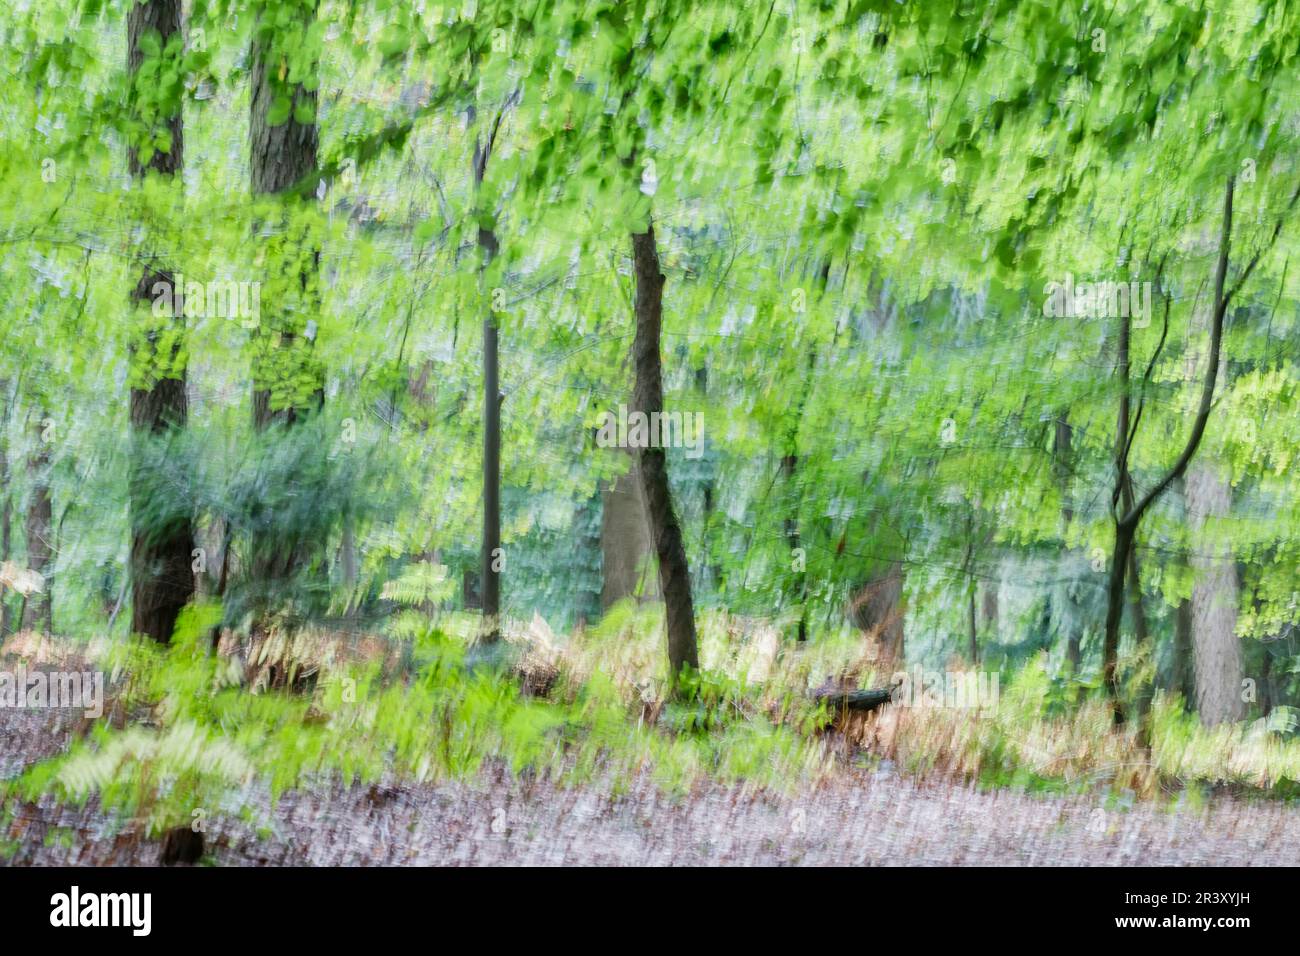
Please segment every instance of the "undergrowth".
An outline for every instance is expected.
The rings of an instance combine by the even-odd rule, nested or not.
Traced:
[[[641,774],[681,794],[705,779],[782,789],[811,785],[831,775],[847,741],[870,766],[888,759],[911,775],[951,774],[988,786],[1059,792],[1102,789],[1121,795],[1156,796],[1226,784],[1291,797],[1300,774],[1300,751],[1288,712],[1263,722],[1206,729],[1175,700],[1159,694],[1154,702],[1150,751],[1139,747],[1133,734],[1114,732],[1106,704],[1082,681],[1061,681],[1041,655],[1008,677],[994,706],[983,711],[895,705],[871,715],[838,719],[813,701],[809,691],[829,675],[845,676],[862,687],[885,683],[855,636],[829,635],[794,648],[774,628],[713,614],[701,618],[701,673],[691,675],[681,698],[664,703],[660,611],[619,606],[594,628],[557,638],[540,620],[507,629],[511,667],[475,666],[469,653],[475,623],[464,615],[418,625],[408,614],[396,626],[402,655],[334,656],[287,662],[314,674],[305,691],[250,688],[248,658],[212,654],[210,633],[221,617],[221,607],[201,604],[185,610],[170,649],[139,641],[113,643],[96,665],[111,673],[111,719],[96,721],[59,756],[36,763],[0,791],[7,815],[22,801],[94,802],[114,820],[153,835],[190,822],[198,812],[240,815],[257,822],[258,793],[275,803],[284,792],[330,779],[350,784],[471,780],[491,761],[569,787],[599,780],[616,792]],[[833,721],[838,734],[821,733]]]

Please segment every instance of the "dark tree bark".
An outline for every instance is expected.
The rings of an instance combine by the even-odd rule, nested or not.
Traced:
[[[169,354],[158,354],[162,331],[152,326],[132,340],[132,361],[141,371],[145,385],[130,390],[130,421],[132,448],[129,482],[129,499],[131,534],[130,574],[132,595],[132,632],[143,634],[160,643],[169,643],[179,612],[195,593],[191,564],[194,545],[192,517],[187,507],[161,491],[150,445],[165,449],[169,439],[185,427],[187,416],[186,380],[187,370],[183,346],[177,338]],[[164,46],[182,31],[180,0],[150,0],[131,4],[128,13],[128,68],[133,77],[144,60],[143,38],[156,33]],[[154,151],[144,164],[134,144],[127,152],[131,175],[141,180],[151,172],[171,178],[182,168],[184,147],[182,113],[178,103],[174,115],[163,119],[172,142],[168,151]],[[157,284],[171,290],[174,281],[171,272],[146,266],[130,297],[133,310],[149,308]],[[172,322],[183,323],[183,314],[170,317]],[[179,289],[172,301],[179,301]]]
[[[714,552],[712,538],[712,530],[716,505],[716,485],[715,474],[711,468],[709,477],[702,484],[702,536],[706,557],[705,575],[700,577],[705,590],[715,592],[722,587],[723,571],[721,566],[713,560]],[[694,381],[696,391],[701,398],[707,400],[709,385],[707,366],[701,365],[695,370]]]
[[[1125,582],[1131,567],[1131,554],[1139,524],[1146,511],[1172,483],[1182,477],[1200,445],[1209,418],[1218,374],[1225,314],[1230,301],[1253,271],[1264,251],[1276,240],[1283,220],[1278,220],[1269,243],[1259,249],[1231,288],[1226,287],[1232,226],[1234,180],[1231,176],[1227,182],[1215,279],[1214,306],[1211,320],[1209,358],[1198,411],[1185,446],[1176,461],[1142,498],[1129,505],[1127,496],[1133,494],[1128,479],[1128,455],[1139,420],[1129,423],[1129,397],[1128,354],[1130,319],[1121,318],[1120,356],[1121,400],[1116,460],[1116,484],[1112,493],[1115,542],[1109,574],[1104,639],[1104,679],[1112,704],[1114,720],[1118,726],[1126,722],[1126,715],[1119,688],[1117,670],[1120,624],[1125,594]],[[1159,353],[1158,347],[1147,369],[1148,379]],[[1287,207],[1289,211],[1300,196],[1298,188]],[[1169,302],[1166,298],[1166,334]]]
[[[275,42],[275,33],[264,33],[260,25],[252,46],[250,113],[250,179],[253,196],[282,195],[288,208],[296,200],[308,198],[314,194],[318,166],[319,130],[314,120],[318,104],[317,89],[289,83],[281,76],[287,65],[286,57]],[[282,314],[273,318],[272,336],[263,336],[265,352],[254,360],[253,427],[262,432],[275,423],[293,424],[300,416],[323,402],[323,386],[318,387],[306,407],[283,396],[275,396],[273,387],[282,354],[300,348],[299,338],[305,330]],[[316,305],[315,283],[319,266],[319,249],[299,250],[298,276],[302,295],[308,305]],[[299,0],[297,12],[303,32],[315,21],[316,0]],[[293,107],[287,120],[274,126],[271,122],[272,105],[281,97],[288,97]],[[314,122],[298,123],[298,109],[309,111]],[[268,303],[274,310],[278,303]]]
[[[1192,623],[1192,602],[1184,597],[1176,606],[1174,614],[1174,638],[1171,683],[1171,690],[1182,695],[1185,709],[1195,709],[1195,692],[1193,664]]]
[[[500,637],[500,573],[502,565],[500,518],[500,471],[501,437],[500,412],[502,400],[499,384],[498,330],[494,319],[488,314],[483,325],[484,415],[483,492],[484,504],[483,532],[481,553],[482,613],[484,624],[484,641],[493,642]]]
[[[499,332],[494,310],[490,306],[485,310],[483,324],[484,433],[483,456],[483,529],[480,561],[483,632],[482,641],[493,643],[500,638],[500,579],[504,555],[501,548],[500,489],[501,426],[500,412],[503,399],[499,381]],[[476,195],[480,191],[503,116],[499,112],[487,136],[476,141],[473,157],[473,172]],[[491,228],[479,225],[477,240],[481,255],[481,273],[485,273],[499,251],[499,240]]]
[[[977,665],[979,660],[977,616],[976,605],[976,587],[973,581],[968,586],[968,624],[969,656],[972,665]]]
[[[659,570],[660,587],[665,603],[670,680],[675,691],[684,668],[699,670],[698,651],[689,571],[680,528],[672,503],[664,448],[646,447],[637,449],[638,464]],[[635,283],[635,330],[633,353],[636,379],[632,410],[644,413],[648,417],[663,411],[661,343],[662,301],[665,278],[661,272],[654,230],[651,224],[645,231],[631,235]]]
[[[981,626],[983,630],[996,632],[999,624],[999,581],[985,583],[982,588]]]
[[[281,72],[287,68],[286,56],[275,41],[275,31],[265,31],[260,24],[252,48],[250,115],[250,167],[251,187],[254,195],[278,195],[292,190],[311,195],[317,186],[312,175],[318,168],[318,129],[314,120],[318,103],[317,89],[288,83]],[[296,15],[303,32],[310,28],[316,17],[317,0],[296,0]],[[285,122],[275,125],[270,122],[272,105],[278,97],[289,96],[294,108]],[[314,122],[304,124],[297,121],[296,111],[300,107],[310,110]]]
[[[799,514],[801,503],[801,490],[797,482],[799,459],[798,437],[812,384],[816,361],[815,349],[809,346],[805,376],[793,418],[785,438],[786,452],[782,460],[782,474],[787,486],[790,499],[790,513],[784,524],[784,532],[792,554],[803,547],[799,524]],[[794,574],[794,598],[800,611],[796,627],[796,640],[803,643],[807,637],[807,573],[805,560]],[[828,256],[818,269],[818,298],[824,297],[828,285],[831,261]]]
[[[158,475],[150,455],[144,449],[145,443],[162,440],[184,427],[187,408],[184,379],[162,378],[149,389],[132,389],[130,416],[133,445],[130,482],[132,537],[131,555],[132,631],[164,644],[170,641],[177,617],[194,593],[192,554],[195,548],[190,510],[182,503],[166,500],[170,495],[160,494]]]

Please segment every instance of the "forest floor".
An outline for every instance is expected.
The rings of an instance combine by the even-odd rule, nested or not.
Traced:
[[[565,788],[493,768],[469,784],[351,786],[328,783],[284,795],[273,809],[267,795],[253,790],[241,798],[262,822],[260,829],[216,811],[208,815],[206,862],[218,865],[898,865],[1294,865],[1300,858],[1300,808],[1280,801],[1217,796],[1194,804],[1173,796],[1116,807],[1104,797],[1037,795],[1008,790],[981,790],[943,776],[917,780],[885,766],[873,771],[847,768],[827,782],[798,793],[782,794],[712,783],[675,795],[646,779],[635,779],[617,788],[605,783]],[[95,809],[41,803],[21,806],[0,839],[6,845],[0,864],[150,865],[159,862],[159,841],[142,839],[137,828],[116,826]],[[0,711],[0,779],[15,776],[25,765],[59,750],[71,725],[51,724],[50,712]]]

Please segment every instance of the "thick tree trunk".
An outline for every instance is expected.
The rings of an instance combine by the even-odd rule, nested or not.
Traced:
[[[33,446],[27,462],[31,489],[26,517],[25,530],[27,550],[27,568],[44,577],[44,585],[40,592],[31,594],[25,598],[20,627],[25,630],[41,627],[47,633],[52,633],[52,586],[50,567],[53,551],[53,537],[52,502],[49,480],[50,448],[45,432],[43,411],[38,409],[33,424]]]
[[[639,471],[659,569],[660,588],[664,598],[670,677],[674,687],[684,667],[698,671],[699,664],[690,577],[680,527],[672,504],[664,448],[646,447],[637,449]],[[648,417],[663,412],[661,344],[662,298],[665,279],[661,272],[653,226],[631,236],[635,279],[635,333],[633,351],[636,379],[632,410],[644,413]]]
[[[252,414],[254,430],[264,432],[277,424],[290,427],[324,404],[323,375],[310,356],[314,338],[310,317],[319,311],[319,250],[289,228],[296,203],[313,201],[318,167],[317,90],[287,80],[288,53],[280,46],[286,30],[266,30],[259,22],[252,46],[250,81],[250,183],[253,196],[282,196],[279,215],[285,234],[264,273],[267,279],[259,326],[254,335]],[[248,572],[267,597],[273,597],[274,583],[294,576],[309,560],[311,545],[294,536],[286,540],[265,534],[254,537]],[[315,22],[316,0],[290,0],[297,28],[304,34]],[[286,97],[292,105],[287,119],[275,126],[271,122],[273,105]],[[304,397],[299,380],[305,374],[315,387]],[[298,122],[302,113],[310,113],[311,122]]]
[[[1238,612],[1238,585],[1236,567],[1229,549],[1215,542],[1203,541],[1194,547],[1191,561],[1195,576],[1192,600],[1192,625],[1197,709],[1205,727],[1244,719],[1245,709],[1242,699],[1242,666],[1240,642],[1235,632]],[[1231,501],[1228,483],[1212,463],[1199,463],[1189,473],[1186,483],[1187,505],[1193,528],[1201,532],[1208,519],[1225,518],[1229,513]]]
[[[254,40],[252,55],[250,114],[250,167],[251,187],[254,195],[276,195],[297,187],[308,187],[314,192],[315,185],[308,178],[318,167],[318,129],[314,121],[318,102],[317,88],[308,89],[300,84],[289,84],[282,76],[287,65],[286,54],[276,44],[276,30],[270,37],[261,34]],[[304,32],[312,26],[316,15],[316,0],[289,0],[297,6],[298,24]],[[293,107],[287,120],[275,126],[269,122],[272,105],[279,95],[291,97]],[[297,111],[300,107],[311,112],[313,123],[298,123]]]
[[[250,107],[250,179],[253,196],[278,195],[315,186],[311,175],[318,167],[318,129],[314,121],[318,104],[317,91],[282,79],[287,57],[275,42],[277,33],[268,37],[259,33],[253,41]],[[310,403],[304,408],[287,394],[276,395],[274,387],[284,375],[282,353],[294,350],[305,331],[303,320],[289,321],[285,303],[269,303],[271,309],[281,312],[272,318],[271,335],[261,337],[264,353],[257,356],[254,363],[253,426],[260,432],[276,422],[292,424],[301,413],[323,402],[323,387],[317,388]],[[300,294],[313,306],[318,297],[314,289],[319,262],[319,249],[284,251],[285,266],[292,268],[292,257],[297,254]],[[288,97],[293,105],[288,119],[278,125],[270,124],[272,106],[279,97]],[[299,0],[297,13],[304,33],[315,20],[316,0]],[[314,122],[298,123],[298,109],[310,112]]]
[[[167,437],[185,428],[187,415],[186,358],[182,344],[175,339],[168,355],[158,354],[159,343],[170,338],[152,326],[132,342],[132,359],[147,385],[130,389],[130,422],[132,445],[129,485],[131,537],[130,572],[132,595],[132,631],[164,644],[170,641],[178,614],[195,593],[191,565],[194,543],[192,517],[187,507],[173,500],[157,486],[157,462],[152,460],[153,444],[166,444]],[[182,31],[180,0],[150,0],[131,4],[128,14],[128,68],[133,77],[144,60],[143,38],[156,33],[164,44]],[[128,162],[132,175],[142,180],[150,171],[173,178],[183,165],[183,118],[179,109],[166,123],[172,144],[167,152],[155,151],[143,165],[135,148],[128,149]],[[173,274],[146,267],[130,297],[133,310],[142,311],[150,306],[156,284],[172,288]],[[183,314],[170,317],[172,322],[183,323]]]
[[[144,446],[184,427],[187,406],[184,379],[160,378],[148,389],[132,389],[130,418],[134,450],[130,469],[132,625],[131,630],[164,644],[170,641],[177,617],[195,593],[191,554],[195,548],[190,510],[183,502],[175,502],[159,485],[156,464]]]

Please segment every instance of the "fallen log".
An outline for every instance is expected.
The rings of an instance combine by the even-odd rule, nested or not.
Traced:
[[[844,692],[834,691],[818,691],[813,698],[820,702],[825,702],[832,710],[849,710],[861,712],[869,712],[889,702],[892,697],[892,690],[888,688],[864,689]]]

